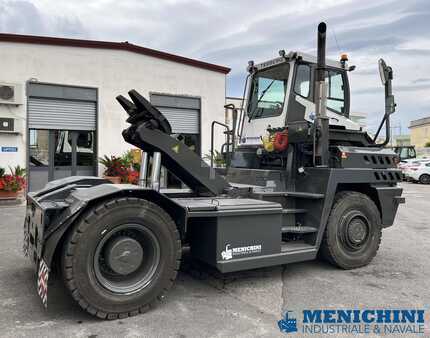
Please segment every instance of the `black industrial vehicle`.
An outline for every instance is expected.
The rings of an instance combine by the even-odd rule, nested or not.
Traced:
[[[183,143],[172,137],[170,124],[159,111],[135,90],[129,91],[130,101],[122,96],[117,98],[128,114],[129,128],[123,131],[123,137],[129,143],[143,150],[139,186],[112,184],[99,177],[71,177],[51,182],[42,190],[28,195],[24,249],[38,271],[38,291],[46,307],[47,301],[47,282],[49,273],[58,261],[67,288],[81,307],[96,316],[109,319],[120,318],[144,312],[167,292],[174,282],[181,260],[182,249],[189,246],[191,256],[224,272],[252,269],[315,259],[318,254],[340,268],[351,269],[367,265],[376,254],[381,240],[382,229],[392,225],[399,203],[404,201],[397,183],[401,178],[401,172],[396,169],[397,155],[385,146],[389,135],[383,144],[375,144],[378,135],[372,138],[349,119],[349,88],[346,74],[354,68],[347,65],[345,56],[338,62],[325,60],[326,24],[318,25],[318,57],[281,51],[280,57],[257,65],[250,61],[245,108],[240,116],[233,105],[233,128],[226,126],[228,141],[225,147],[227,167],[219,170],[209,166]],[[389,118],[395,107],[391,89],[392,70],[380,59],[380,71],[385,90],[385,115],[378,134],[384,123],[389,131]],[[189,189],[160,189],[159,178],[161,165],[173,172]]]

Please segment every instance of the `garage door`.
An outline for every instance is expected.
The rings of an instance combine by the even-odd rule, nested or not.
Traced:
[[[45,98],[38,98],[30,97],[28,103],[28,126],[32,129],[54,129],[77,130],[96,130],[96,103],[76,100],[69,100]]]
[[[158,107],[158,108],[168,120],[172,128],[172,133],[185,134],[200,134],[199,125],[199,110],[186,109],[174,108]]]
[[[97,154],[96,143],[97,89],[72,86],[30,82],[28,87],[27,110],[27,123],[29,139],[27,151],[28,155],[28,164],[27,168],[29,191],[35,191],[41,189],[50,181],[76,175],[81,176],[88,176],[97,174]]]
[[[151,93],[150,98],[151,104],[158,108],[168,120],[172,128],[173,133],[178,134],[200,134],[200,100],[199,98],[184,96],[179,96],[164,94]]]

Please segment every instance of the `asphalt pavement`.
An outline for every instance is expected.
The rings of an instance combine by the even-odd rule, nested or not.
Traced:
[[[163,302],[148,313],[131,318],[112,321],[103,321],[92,317],[75,304],[62,285],[61,280],[54,280],[49,287],[49,308],[45,310],[36,294],[36,280],[31,264],[22,254],[22,227],[25,210],[23,206],[0,207],[0,337],[7,337],[138,337],[251,337],[256,336],[277,337],[287,336],[279,331],[277,324],[285,310],[299,313],[305,309],[332,308],[422,308],[430,305],[430,186],[403,183],[406,204],[400,206],[394,226],[384,230],[381,247],[378,254],[371,264],[363,268],[346,271],[335,268],[328,264],[320,261],[307,262],[224,275],[217,274],[208,269],[201,273],[193,267],[193,261],[187,261],[177,279],[176,283]]]

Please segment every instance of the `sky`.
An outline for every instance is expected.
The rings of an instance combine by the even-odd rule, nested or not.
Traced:
[[[299,1],[285,0],[229,0],[151,0],[73,0],[0,0],[0,32],[112,41],[125,41],[156,49],[230,67],[231,71],[227,78],[227,96],[242,96],[247,60],[253,60],[257,63],[276,57],[280,49],[316,53],[316,27],[321,20],[328,24],[327,53],[329,58],[338,59],[341,53],[346,52],[349,57],[349,65],[356,65],[356,70],[349,74],[351,90],[351,111],[368,113],[367,123],[369,130],[376,130],[384,110],[384,93],[378,73],[377,61],[382,57],[394,70],[393,89],[397,104],[397,111],[392,117],[393,135],[408,133],[409,120],[430,116],[430,0],[395,1],[391,0],[303,0]]]

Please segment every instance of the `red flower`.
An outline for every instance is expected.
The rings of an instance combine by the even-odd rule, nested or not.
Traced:
[[[124,183],[137,184],[138,182],[139,177],[139,173],[136,171],[132,169],[125,169],[125,174],[121,175],[122,182]]]
[[[4,175],[0,180],[0,190],[11,191],[15,192],[19,191],[25,187],[25,178],[21,176],[15,175],[11,175],[7,174],[9,175]]]

